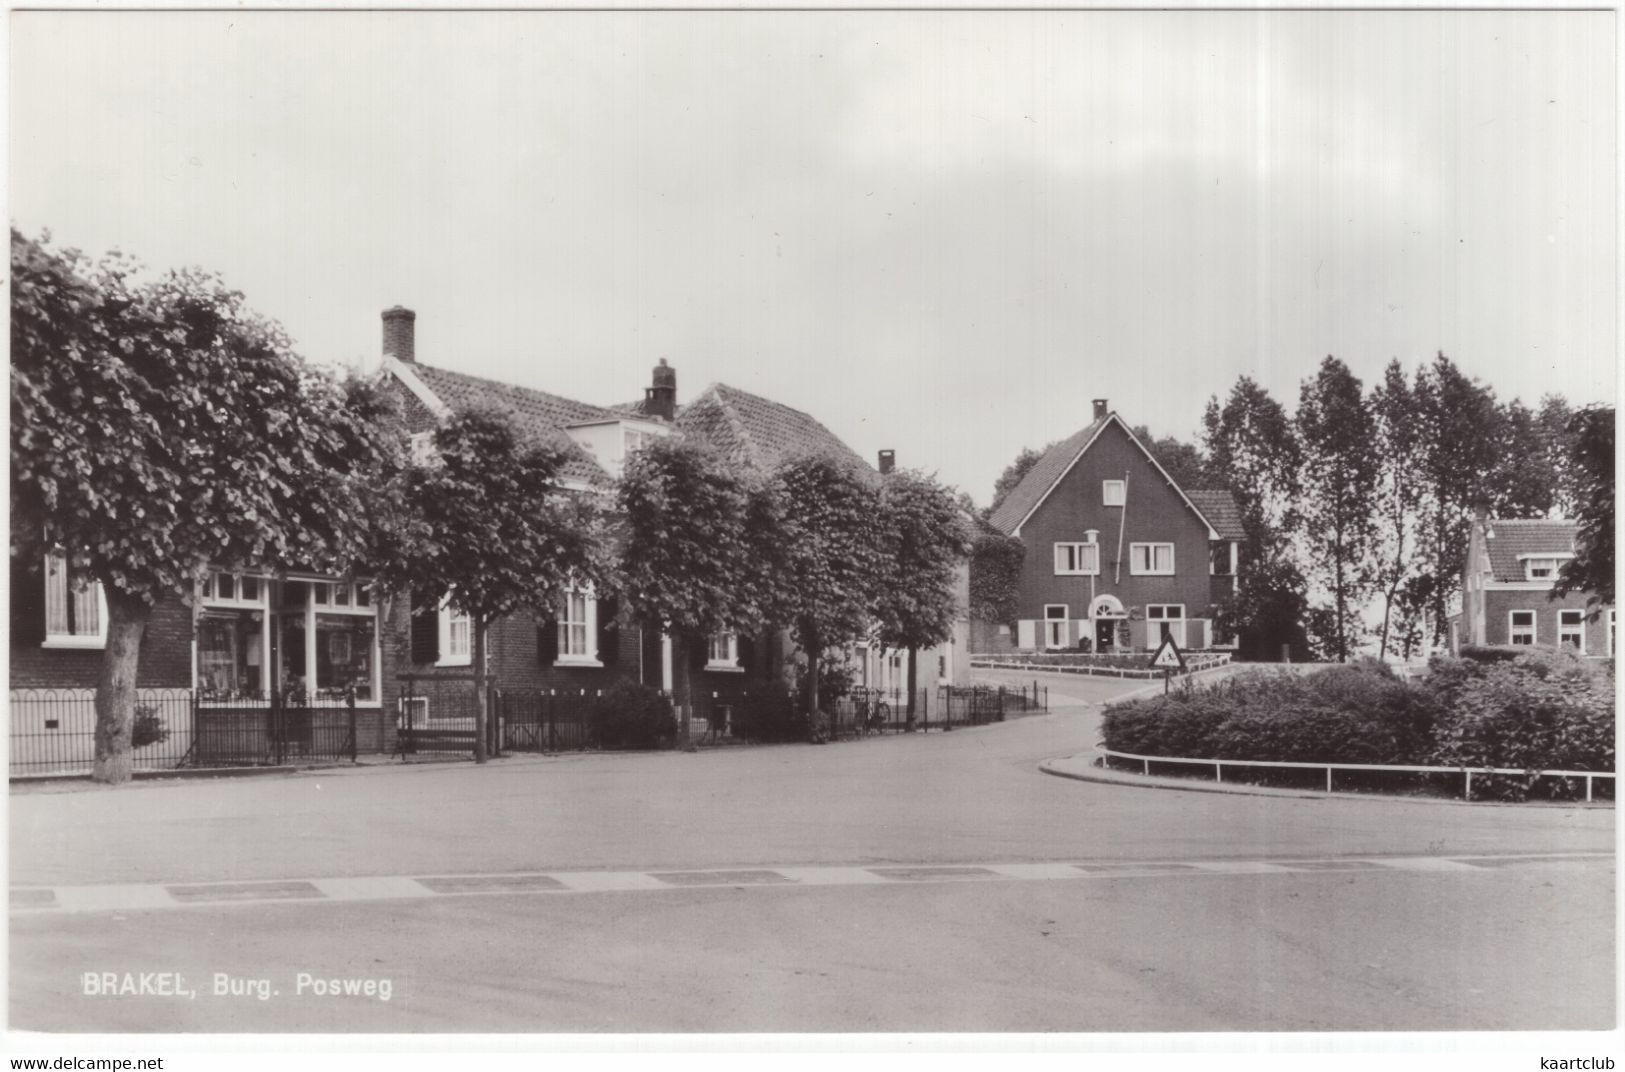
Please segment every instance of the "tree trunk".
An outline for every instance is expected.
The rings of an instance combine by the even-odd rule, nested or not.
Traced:
[[[694,655],[691,645],[699,642],[697,638],[685,631],[678,640],[678,657],[674,661],[683,673],[684,686],[683,690],[684,702],[681,707],[681,711],[678,747],[684,751],[695,751],[696,747],[693,742],[691,725],[694,702],[694,671],[693,667]]]
[[[802,645],[808,659],[807,678],[805,693],[806,713],[811,721],[819,710],[818,679],[818,666],[821,650],[816,630],[804,627],[801,637]]]
[[[906,685],[907,689],[906,716],[907,729],[912,731],[915,725],[916,717],[917,665],[920,650],[915,646],[911,646],[908,650],[908,667]]]
[[[108,614],[106,643],[94,703],[96,718],[93,780],[108,785],[122,784],[131,778],[131,743],[140,645],[152,608],[142,599],[128,595],[112,585],[104,585]]]
[[[488,724],[488,684],[486,676],[485,655],[487,626],[483,617],[472,617],[471,624],[473,629],[472,656],[475,695],[474,760],[478,765],[488,762],[487,740]]]
[[[1347,643],[1345,631],[1345,614],[1346,604],[1344,583],[1344,570],[1341,546],[1338,546],[1335,570],[1337,588],[1336,603],[1337,651],[1338,663],[1347,662]]]

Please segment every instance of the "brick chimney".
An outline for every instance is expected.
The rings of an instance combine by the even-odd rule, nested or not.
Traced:
[[[653,369],[652,386],[646,389],[646,396],[642,409],[645,414],[668,421],[674,420],[677,403],[676,398],[677,386],[675,369],[669,367],[665,358],[661,358],[657,366]]]
[[[892,472],[895,467],[895,450],[879,450],[878,459],[878,469],[881,474],[887,474]]]
[[[1108,416],[1109,412],[1108,399],[1093,399],[1093,419],[1097,421],[1101,420]]]
[[[399,305],[382,312],[382,353],[387,356],[393,356],[401,361],[410,363],[415,361],[415,312]]]

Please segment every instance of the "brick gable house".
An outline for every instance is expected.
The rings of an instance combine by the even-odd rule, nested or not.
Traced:
[[[1027,549],[1016,585],[1017,614],[1015,623],[974,622],[973,642],[978,652],[1064,650],[1105,652],[1148,649],[1170,634],[1181,647],[1199,649],[1224,645],[1212,628],[1217,609],[1234,594],[1239,542],[1244,538],[1238,510],[1229,492],[1180,489],[1105,400],[1095,400],[1092,422],[1047,451],[989,517],[994,529],[1021,540]]]
[[[1589,657],[1613,657],[1615,608],[1605,606],[1594,619],[1588,618],[1587,593],[1575,592],[1555,601],[1548,598],[1564,562],[1572,558],[1580,525],[1573,520],[1495,519],[1480,515],[1473,520],[1460,591],[1447,612],[1450,650],[1458,654],[1464,645],[1558,646],[1565,643]]]

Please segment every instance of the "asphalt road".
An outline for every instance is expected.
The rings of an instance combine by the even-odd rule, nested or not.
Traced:
[[[579,756],[242,780],[12,795],[11,886],[24,889],[132,884],[131,905],[78,912],[12,910],[10,1025],[44,1030],[181,1031],[750,1031],[1571,1029],[1612,1027],[1614,1000],[1613,810],[1212,795],[1091,784],[1040,775],[1036,762],[1092,745],[1098,707],[1057,705],[1055,713],[972,730],[831,745],[727,749],[697,754]],[[356,900],[143,905],[137,894],[175,884],[289,879],[360,891]],[[571,890],[372,897],[368,889],[425,891],[410,876],[494,876],[520,872],[578,873]],[[86,995],[85,973],[179,972],[198,997]],[[299,976],[390,980],[391,998],[299,994]],[[644,871],[754,867],[738,880],[678,889]],[[1057,678],[1054,697],[1097,702],[1124,688],[1118,684]],[[270,998],[213,996],[214,974],[264,982]]]

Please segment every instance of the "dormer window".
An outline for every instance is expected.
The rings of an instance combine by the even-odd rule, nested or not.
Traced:
[[[566,431],[570,438],[589,454],[613,477],[619,477],[624,469],[626,458],[634,451],[644,448],[656,439],[669,434],[669,429],[657,422],[631,418],[583,423],[569,426]]]
[[[1550,555],[1530,555],[1520,556],[1524,563],[1526,580],[1533,581],[1555,581],[1563,561],[1573,556],[1566,554],[1554,554]]]

